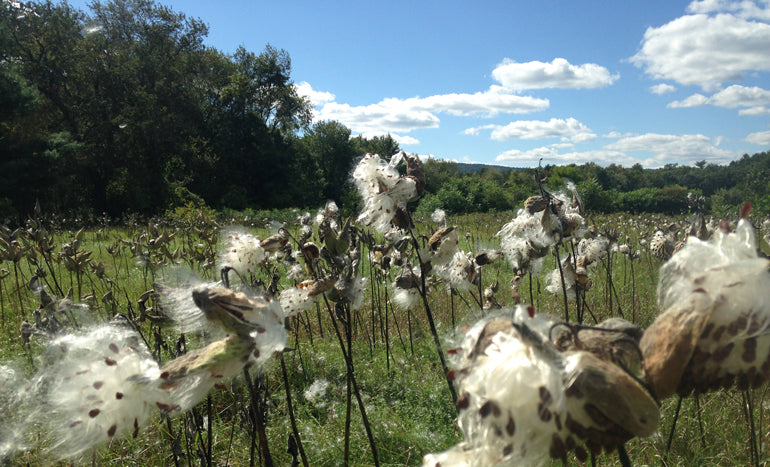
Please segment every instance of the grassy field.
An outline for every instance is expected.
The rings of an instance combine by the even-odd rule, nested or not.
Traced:
[[[454,422],[457,415],[424,306],[405,311],[393,306],[389,289],[400,268],[378,269],[369,259],[370,246],[360,242],[360,272],[368,281],[363,307],[340,316],[326,300],[319,300],[313,308],[289,320],[288,351],[269,360],[262,370],[250,368],[250,385],[241,375],[183,416],[167,419],[159,418],[134,439],[115,440],[74,463],[141,465],[269,465],[290,465],[292,459],[287,449],[295,429],[309,465],[374,465],[374,449],[380,465],[420,465],[425,454],[446,450],[462,438]],[[41,365],[39,358],[53,333],[72,333],[123,314],[138,327],[157,360],[166,361],[208,342],[206,334],[181,335],[162,318],[162,297],[144,293],[175,281],[181,268],[205,281],[218,280],[223,238],[233,227],[267,239],[284,222],[293,242],[302,236],[297,212],[272,213],[271,217],[215,219],[190,213],[148,223],[98,226],[78,231],[61,226],[78,223],[38,219],[15,231],[3,229],[0,269],[0,415],[18,420],[24,414],[14,413],[13,394]],[[659,429],[652,437],[631,440],[626,446],[633,465],[745,465],[751,463],[751,433],[756,435],[759,464],[768,462],[767,386],[747,393],[732,389],[684,399],[669,450],[667,446],[678,399],[662,401]],[[614,250],[588,272],[592,283],[581,308],[586,324],[617,315],[646,328],[657,316],[656,293],[658,269],[663,261],[651,255],[647,243],[654,232],[675,222],[677,231],[685,232],[687,220],[648,216],[618,215],[586,218],[588,226],[630,247],[631,255]],[[439,280],[428,289],[427,298],[444,356],[459,344],[463,330],[487,313],[479,307],[480,289],[452,293]],[[515,213],[465,215],[447,220],[458,229],[461,250],[471,252],[501,248],[495,234]],[[524,275],[518,289],[522,302],[535,304],[537,311],[576,320],[577,304],[545,290],[545,275],[556,267],[553,253],[547,254],[541,273]],[[278,291],[295,286],[288,273],[295,260],[275,255],[262,263],[249,280],[267,288],[276,276]],[[513,304],[509,287],[514,273],[508,261],[501,259],[482,268],[481,289],[498,282],[497,300],[506,307]],[[41,445],[23,449],[0,463],[32,465],[50,461]],[[424,242],[437,227],[430,219],[415,219],[417,242]],[[44,296],[70,299],[50,313],[40,306]],[[620,465],[617,455],[598,456],[596,465]],[[562,258],[573,251],[571,244],[558,247]],[[354,369],[355,393],[352,389],[348,364]],[[310,239],[321,245],[315,226]]]

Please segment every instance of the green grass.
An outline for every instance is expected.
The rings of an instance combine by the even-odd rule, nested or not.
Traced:
[[[134,320],[151,343],[159,337],[164,361],[170,358],[178,336],[172,328],[141,319],[137,299],[157,281],[169,278],[170,267],[189,269],[206,281],[217,277],[214,262],[221,230],[204,223],[200,226],[185,225],[104,227],[83,232],[79,249],[91,252],[89,263],[80,272],[68,270],[60,256],[63,244],[74,242],[76,231],[49,228],[56,246],[47,262],[38,251],[16,262],[2,261],[0,268],[8,271],[0,282],[3,325],[0,331],[0,358],[29,372],[46,339],[34,337],[27,347],[18,335],[22,320],[32,321],[40,298],[26,287],[35,274],[51,295],[71,294],[73,300],[89,304],[89,310],[76,315],[79,326],[108,320],[120,312]],[[352,331],[354,372],[374,437],[380,465],[420,465],[424,454],[446,450],[461,439],[454,422],[455,412],[422,306],[408,313],[383,309],[385,283],[379,283],[380,298],[373,304],[370,299],[354,316]],[[292,320],[288,345],[294,349],[284,354],[289,385],[285,385],[279,359],[273,357],[264,368],[268,406],[267,440],[275,465],[290,465],[287,443],[292,430],[287,402],[289,390],[300,438],[311,466],[343,465],[347,410],[350,414],[350,465],[373,465],[373,457],[355,397],[348,406],[346,366],[329,312],[323,305]],[[252,430],[249,415],[250,396],[243,377],[237,377],[226,389],[212,392],[210,405],[205,401],[188,414],[171,420],[159,419],[136,439],[115,441],[81,461],[96,464],[157,465],[198,465],[209,442],[206,429],[209,419],[212,425],[211,458],[214,465],[249,465],[252,455]],[[633,465],[660,465],[665,457],[671,465],[744,465],[750,462],[747,425],[742,392],[731,390],[700,396],[700,417],[693,398],[684,399],[670,452],[666,448],[677,400],[673,398],[662,403],[659,432],[648,438],[631,440],[627,446]],[[638,241],[672,219],[618,215],[588,219],[600,233],[614,228],[621,242],[627,241],[642,254],[632,265],[627,257],[615,252],[589,273],[594,283],[585,298],[596,320],[620,315],[646,328],[658,313],[655,303],[658,261]],[[469,292],[452,298],[441,284],[430,291],[429,298],[445,353],[459,342],[459,331],[482,316]],[[471,252],[500,245],[494,235],[514,214],[474,214],[448,220],[459,228],[462,249]],[[530,283],[537,311],[564,316],[563,298],[544,291],[544,275],[556,265],[550,254],[539,276],[525,277],[520,287],[522,299],[529,301]],[[768,460],[767,386],[751,392],[761,463]],[[499,281],[498,299],[504,304],[512,304],[508,289],[513,273],[506,260],[484,267],[483,286]],[[11,465],[38,464],[41,460],[35,449],[10,460]],[[324,392],[307,399],[305,392],[316,382],[327,382]],[[616,455],[605,455],[596,460],[598,465],[620,465]],[[416,220],[418,233],[430,236],[430,221]],[[35,245],[29,234],[18,233],[21,244]],[[262,228],[249,228],[262,238],[275,232]],[[172,237],[161,244],[150,242],[165,232]],[[368,276],[370,269],[364,253],[361,269]],[[258,466],[265,453],[255,452],[253,462]],[[283,276],[278,287],[290,287],[293,283]],[[272,269],[266,268],[260,278],[268,282]],[[568,312],[574,321],[575,303],[569,303]],[[276,261],[273,265],[283,274],[287,267]],[[398,269],[392,268],[386,281],[391,282]],[[560,249],[562,256],[572,249],[568,244]],[[200,340],[188,336],[191,348]],[[288,227],[296,237],[296,225]]]

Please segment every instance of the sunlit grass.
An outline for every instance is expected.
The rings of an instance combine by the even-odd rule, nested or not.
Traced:
[[[190,269],[206,280],[217,279],[213,262],[222,229],[210,225],[197,232],[189,226],[168,224],[162,227],[140,225],[92,227],[82,234],[79,250],[91,252],[87,266],[79,272],[68,269],[61,257],[62,244],[75,241],[76,230],[50,228],[55,247],[47,261],[40,252],[27,255],[15,265],[5,260],[0,267],[8,271],[0,284],[4,322],[0,335],[0,358],[28,371],[46,338],[33,335],[29,346],[19,337],[22,321],[36,322],[33,311],[40,305],[39,297],[27,287],[34,275],[50,294],[59,297],[68,294],[90,306],[87,312],[66,325],[82,326],[111,319],[115,313],[125,314],[137,323],[145,336],[162,349],[160,358],[167,361],[178,337],[174,330],[142,315],[137,300],[173,267]],[[352,328],[355,372],[376,441],[381,465],[420,465],[424,454],[445,450],[461,437],[454,424],[455,412],[422,308],[400,312],[380,297],[374,301],[368,296],[365,306],[355,313]],[[328,309],[322,305],[291,320],[288,345],[293,349],[284,355],[289,384],[286,388],[278,359],[272,359],[266,368],[268,411],[267,437],[275,465],[287,465],[292,461],[286,450],[291,428],[285,391],[290,390],[301,441],[311,465],[341,465],[347,409],[345,364]],[[212,459],[213,464],[248,465],[252,442],[248,417],[249,396],[243,378],[236,378],[226,390],[212,392],[211,405],[201,404],[194,411],[172,420],[159,420],[136,439],[114,441],[87,459],[101,465],[118,461],[125,465],[197,464],[205,460],[205,428],[210,417],[213,428]],[[747,440],[749,432],[741,391],[731,390],[701,396],[699,416],[694,398],[684,399],[669,452],[667,446],[677,398],[664,401],[658,432],[649,438],[632,440],[627,447],[634,465],[659,465],[665,457],[672,465],[703,465],[748,464],[750,457]],[[614,251],[589,271],[593,283],[585,298],[591,313],[583,317],[589,325],[610,316],[622,316],[646,328],[658,313],[655,303],[659,261],[639,242],[661,226],[676,220],[655,216],[616,215],[588,218],[599,233],[614,230],[620,242],[626,242],[640,255],[634,259]],[[458,344],[457,330],[474,323],[483,313],[476,304],[478,289],[454,295],[442,284],[431,289],[428,295],[444,351]],[[460,232],[460,249],[471,251],[499,248],[495,234],[515,213],[475,214],[448,219]],[[539,311],[563,317],[565,308],[562,296],[544,291],[544,275],[557,264],[549,253],[539,274],[525,275],[518,289],[523,302],[533,301]],[[358,409],[350,409],[350,457],[352,465],[372,465],[373,458]],[[509,264],[503,260],[482,269],[483,287],[498,281],[498,299],[502,305],[513,305],[509,287],[514,274]],[[766,387],[751,392],[761,461],[767,459]],[[275,223],[261,223],[247,229],[263,238],[275,232]],[[12,464],[36,463],[37,449],[13,458]],[[428,237],[434,227],[429,220],[416,220],[418,234]],[[605,455],[597,459],[599,465],[619,465],[616,455]],[[397,272],[392,268],[377,290],[382,294]],[[367,276],[371,270],[366,255],[362,255],[361,271]],[[319,380],[327,385],[319,393],[306,392]],[[575,303],[569,302],[566,311],[574,321]],[[272,263],[283,276],[287,266],[278,261]],[[292,287],[292,281],[282,276],[279,287]],[[562,256],[571,252],[571,244],[559,246]],[[164,234],[169,238],[160,245],[150,242]],[[261,279],[268,283],[271,270],[263,270]],[[196,336],[189,336],[188,345],[199,345]],[[297,226],[286,226],[296,237]],[[254,462],[259,465],[260,453],[255,452]]]

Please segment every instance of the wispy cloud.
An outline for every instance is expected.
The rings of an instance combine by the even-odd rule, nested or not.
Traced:
[[[564,164],[582,164],[589,161],[605,166],[612,164],[617,164],[626,166],[630,166],[640,161],[631,157],[620,151],[596,150],[577,152],[576,151],[560,153],[557,147],[542,147],[529,150],[512,150],[506,151],[498,155],[495,160],[498,162],[506,162],[513,166],[522,167],[529,167],[536,166],[542,157],[544,163],[557,165]]]
[[[317,100],[321,105],[317,105],[316,120],[336,120],[347,126],[355,133],[370,134],[403,133],[426,128],[438,128],[440,121],[438,114],[445,113],[455,116],[494,116],[500,114],[524,114],[547,109],[551,102],[547,99],[513,94],[499,86],[491,86],[488,90],[472,94],[464,93],[452,93],[402,99],[398,98],[387,98],[373,104],[361,106],[354,106],[329,100],[325,101]],[[306,95],[333,99],[332,93],[317,93],[308,85],[303,89]]]
[[[491,130],[491,139],[499,141],[504,141],[512,139],[536,139],[559,138],[563,141],[578,142],[585,142],[593,139],[597,136],[585,125],[573,118],[563,119],[552,118],[548,121],[531,120],[527,121],[522,120],[513,122],[506,125],[488,125],[466,129],[463,133],[476,135],[482,130]]]
[[[672,135],[668,134],[647,133],[640,135],[622,138],[612,143],[605,145],[603,149],[625,152],[642,152],[651,153],[652,157],[646,160],[643,165],[654,166],[663,165],[667,163],[690,164],[695,161],[706,160],[716,163],[724,163],[735,158],[735,153],[718,147],[721,138],[713,139],[701,134]]]
[[[603,166],[614,164],[629,167],[638,163],[647,168],[658,168],[670,163],[685,165],[691,165],[698,161],[703,160],[719,164],[732,160],[738,155],[733,152],[719,148],[722,137],[712,139],[702,135],[674,135],[649,133],[640,135],[624,136],[614,142],[595,150],[579,151],[559,151],[570,148],[557,144],[526,150],[514,149],[500,153],[495,161],[508,163],[513,166],[535,166],[541,158],[545,164],[582,164],[590,161]],[[757,144],[770,144],[770,131],[748,135]]]
[[[770,6],[764,1],[761,7],[750,1],[733,2],[720,0],[709,0],[690,4],[688,12],[693,13],[678,18],[660,27],[651,27],[646,30],[640,50],[629,60],[654,78],[672,80],[684,85],[696,85],[707,91],[716,91],[724,82],[738,80],[749,72],[770,70],[770,26],[767,22],[770,17]]]

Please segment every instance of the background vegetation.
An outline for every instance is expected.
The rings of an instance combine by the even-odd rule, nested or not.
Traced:
[[[351,138],[351,131],[337,121],[311,123],[311,102],[298,95],[292,81],[290,53],[267,45],[260,53],[241,48],[229,55],[203,44],[208,31],[205,23],[148,0],[95,1],[87,13],[50,1],[29,3],[3,2],[0,8],[0,217],[16,223],[31,214],[36,202],[48,213],[77,214],[94,224],[104,214],[114,218],[129,213],[151,215],[191,203],[218,209],[269,209],[291,207],[315,207],[325,199],[336,199],[348,213],[355,210],[357,201],[346,183],[352,164],[362,153],[371,152],[389,156],[400,149],[393,137]],[[561,187],[563,177],[572,179],[586,198],[586,204],[596,212],[648,212],[679,213],[687,210],[687,192],[701,193],[714,213],[731,212],[746,199],[752,201],[757,212],[770,213],[770,154],[764,152],[721,166],[699,162],[693,167],[670,165],[654,170],[595,165],[545,166],[551,188]],[[453,213],[511,209],[535,190],[533,170],[513,170],[501,167],[473,167],[436,160],[427,162],[428,193],[421,202],[420,212],[427,213],[438,205]]]

